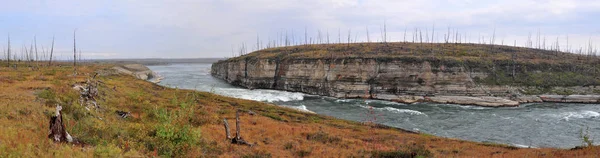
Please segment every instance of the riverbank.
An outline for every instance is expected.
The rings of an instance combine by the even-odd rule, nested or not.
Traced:
[[[424,102],[447,103],[496,107],[507,106],[517,106],[521,103],[540,102],[600,103],[600,73],[600,68],[596,63],[600,58],[567,53],[517,47],[473,44],[457,44],[381,43],[356,43],[354,44],[329,44],[294,46],[265,49],[238,57],[220,61],[213,64],[211,71],[212,75],[232,84],[252,89],[271,89],[342,98],[363,98],[393,101],[404,103]]]
[[[434,157],[520,157],[524,155],[555,157],[594,157],[600,152],[600,148],[593,147],[574,150],[545,148],[537,149],[517,148],[505,145],[464,141],[409,132],[384,126],[347,121],[319,115],[301,112],[265,103],[232,98],[201,92],[164,87],[126,75],[102,73],[95,80],[104,82],[98,87],[99,93],[98,104],[101,108],[88,111],[78,103],[79,92],[72,89],[71,85],[84,82],[96,72],[112,71],[113,65],[87,65],[78,67],[78,76],[73,76],[73,68],[66,64],[61,66],[41,67],[36,71],[23,66],[16,70],[4,67],[0,68],[0,105],[0,123],[4,128],[0,129],[0,157],[37,157],[51,155],[59,157],[69,156],[80,157],[103,156],[179,156],[196,157],[207,156],[232,157],[255,156],[288,157],[323,157],[352,156],[363,157],[388,155],[417,154]],[[57,144],[47,138],[49,116],[53,115],[56,104],[63,105],[66,130],[83,145]],[[226,117],[233,128],[235,115],[237,109],[241,109],[241,134],[245,140],[258,145],[252,147],[231,144],[225,137],[222,120]],[[126,118],[117,115],[117,111],[129,112],[130,116]]]

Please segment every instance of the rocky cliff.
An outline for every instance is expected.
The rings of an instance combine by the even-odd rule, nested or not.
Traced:
[[[457,60],[453,58],[427,57],[401,54],[386,56],[368,54],[361,57],[354,53],[322,55],[326,57],[297,56],[308,51],[291,48],[274,55],[267,55],[276,51],[258,51],[249,55],[217,62],[212,65],[211,75],[233,84],[252,89],[273,89],[344,98],[365,98],[387,100],[406,103],[421,102],[428,102],[466,104],[485,106],[517,106],[521,102],[533,102],[550,101],[565,102],[570,94],[537,96],[543,94],[554,94],[555,88],[570,92],[580,92],[577,94],[592,94],[600,89],[593,86],[552,87],[544,86],[544,91],[536,95],[525,95],[533,90],[540,89],[539,86],[504,84],[497,84],[504,79],[519,75],[523,76],[529,73],[542,73],[548,66],[540,68],[520,62],[518,71],[515,62],[510,62],[493,60],[489,62],[482,60]],[[586,95],[582,97],[576,97],[569,102],[598,102],[600,97],[596,96]],[[487,81],[496,81],[492,85]],[[525,79],[536,79],[530,76]],[[550,65],[551,69],[559,69]],[[326,48],[330,53],[332,49]]]
[[[125,65],[121,65],[111,68],[119,73],[130,75],[142,80],[146,80],[151,82],[156,83],[160,82],[162,79],[162,77],[156,73],[152,71],[147,67],[141,64],[123,64]]]

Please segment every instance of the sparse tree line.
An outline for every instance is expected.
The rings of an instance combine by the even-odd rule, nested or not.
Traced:
[[[275,37],[268,36],[266,40],[257,34],[255,46],[249,46],[246,42],[242,42],[238,47],[237,52],[233,44],[231,47],[231,57],[241,56],[250,53],[249,50],[255,51],[259,50],[279,47],[298,46],[306,46],[324,44],[345,44],[349,45],[353,43],[381,43],[396,42],[426,44],[438,44],[442,43],[447,44],[476,44],[489,45],[491,49],[496,45],[501,45],[544,50],[554,52],[557,57],[560,52],[584,55],[591,57],[599,57],[598,47],[594,45],[591,36],[588,42],[587,46],[572,47],[569,42],[569,34],[561,37],[547,38],[539,29],[534,37],[530,31],[527,39],[523,44],[519,45],[517,40],[507,42],[503,39],[498,40],[496,36],[496,28],[494,28],[492,34],[487,37],[480,33],[474,38],[467,32],[462,32],[449,26],[441,32],[436,32],[436,28],[435,24],[428,28],[415,28],[410,33],[408,27],[405,27],[401,40],[396,41],[392,41],[390,36],[388,36],[388,29],[385,21],[380,27],[380,37],[375,40],[371,37],[369,26],[365,27],[365,32],[366,37],[362,40],[358,39],[360,33],[351,29],[347,29],[347,34],[343,35],[339,27],[333,34],[329,29],[324,30],[318,29],[313,33],[309,33],[307,26],[299,36],[294,30],[277,32]],[[565,45],[561,45],[560,40],[567,42]],[[435,33],[442,35],[440,41],[440,37]]]
[[[7,36],[7,41],[5,49],[2,50],[3,52],[2,60],[4,61],[6,67],[11,67],[16,69],[18,64],[24,63],[27,67],[35,69],[39,68],[41,66],[52,66],[57,60],[55,49],[55,37],[53,36],[49,47],[47,47],[42,44],[38,44],[37,40],[37,36],[34,35],[29,45],[25,44],[18,46],[14,46],[14,43],[11,43],[11,36],[9,33]],[[62,59],[58,60],[63,62],[67,61],[69,62],[73,62],[74,72],[76,72],[76,67],[78,63],[82,62],[82,54],[81,50],[78,50],[76,44],[76,30],[73,33],[73,57],[66,60]]]

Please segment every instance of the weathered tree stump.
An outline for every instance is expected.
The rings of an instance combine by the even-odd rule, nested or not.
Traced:
[[[233,144],[246,145],[251,146],[251,147],[255,145],[244,140],[241,136],[240,131],[241,131],[240,124],[239,114],[240,110],[237,110],[236,113],[236,136],[232,138],[231,137],[229,129],[229,125],[226,119],[224,119],[224,123],[225,131],[227,139],[231,139],[231,143]]]
[[[63,122],[61,110],[63,108],[59,105],[57,105],[56,110],[56,116],[52,116],[50,122],[49,121],[50,126],[49,127],[50,131],[48,137],[50,139],[54,140],[54,142],[69,142],[69,143],[73,142],[73,139],[68,133]]]

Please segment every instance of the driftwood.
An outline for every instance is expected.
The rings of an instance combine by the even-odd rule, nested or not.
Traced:
[[[224,121],[224,125],[226,134],[226,138],[228,139],[232,139],[232,138],[230,134],[229,125],[226,119],[222,120]]]
[[[117,110],[116,113],[118,115],[122,118],[127,118],[130,114],[130,112],[128,112]]]
[[[74,86],[77,87],[80,91],[80,103],[81,105],[86,107],[87,110],[89,110],[88,105],[92,105],[95,109],[99,109],[100,107],[97,103],[96,99],[99,95],[98,87],[99,83],[103,83],[101,81],[95,80],[96,75],[97,77],[97,72],[92,78],[87,80],[83,85],[84,86],[78,85]]]
[[[232,138],[230,134],[229,125],[226,119],[224,119],[224,123],[225,131],[227,139],[231,139],[231,143],[234,144],[246,145],[251,146],[251,147],[255,145],[244,140],[241,136],[240,131],[241,131],[240,124],[239,114],[240,110],[236,111],[236,136]]]
[[[50,121],[49,124],[50,124],[49,129],[50,129],[49,133],[48,138],[53,140],[56,142],[69,142],[69,143],[73,142],[73,139],[66,130],[65,126],[63,122],[61,110],[63,108],[59,105],[57,105],[56,110],[56,116],[52,116]]]

